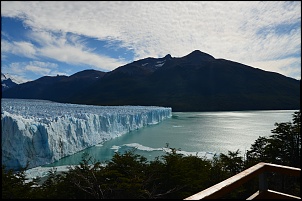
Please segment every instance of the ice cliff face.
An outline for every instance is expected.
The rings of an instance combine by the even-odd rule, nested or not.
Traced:
[[[171,117],[172,113],[172,108],[149,106],[96,106],[69,104],[64,104],[47,101],[36,100],[8,99],[2,99],[1,102],[2,109],[1,114],[1,121],[2,129],[1,133],[2,141],[2,164],[9,168],[17,169],[25,166],[29,162],[29,168],[51,163],[64,157],[75,153],[89,147],[119,136],[133,130],[138,129],[151,124],[156,124],[165,119]]]

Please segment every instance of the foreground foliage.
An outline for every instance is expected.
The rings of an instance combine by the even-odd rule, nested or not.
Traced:
[[[276,128],[272,130],[273,135],[266,137],[259,137],[247,152],[245,158],[241,156],[239,150],[225,154],[216,155],[212,160],[195,156],[185,156],[177,153],[178,149],[168,147],[171,151],[152,161],[148,161],[145,157],[135,154],[135,149],[126,152],[122,154],[117,152],[110,161],[103,165],[99,162],[95,161],[88,155],[83,155],[82,161],[78,166],[70,167],[67,172],[59,173],[55,169],[49,170],[49,175],[46,180],[42,181],[41,178],[27,183],[25,176],[25,169],[21,170],[16,173],[11,170],[6,170],[2,165],[2,199],[31,198],[56,199],[183,199],[187,197],[222,181],[260,162],[266,162],[295,167],[300,167],[301,143],[300,129],[301,125],[300,118],[300,112],[293,113],[293,122],[280,123],[276,123]],[[300,178],[283,178],[281,182],[273,179],[269,182],[273,184],[272,188],[287,193],[300,196]],[[241,198],[245,199],[257,190],[257,181],[252,181],[240,187],[236,192],[229,193],[225,198]]]

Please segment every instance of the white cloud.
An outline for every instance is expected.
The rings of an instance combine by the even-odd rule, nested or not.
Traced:
[[[17,75],[21,81],[22,79],[22,82],[29,81],[29,79],[25,76],[27,72],[33,73],[36,75],[42,76],[47,75],[52,76],[50,75],[55,75],[59,74],[58,71],[57,69],[58,65],[54,63],[37,61],[31,61],[29,62],[14,62],[7,66],[6,65],[2,66],[1,67],[3,72],[9,73],[9,74],[15,76],[13,77],[17,77]],[[60,73],[60,74],[64,74],[65,73]]]
[[[77,47],[69,45],[66,45],[62,47],[54,46],[50,46],[44,47],[39,50],[40,54],[41,55],[50,58],[55,59],[59,61],[64,62],[71,64],[84,64],[103,69],[108,70],[112,70],[119,66],[120,66],[126,63],[124,62],[120,62],[117,60],[109,57],[101,56],[97,54],[77,48]]]
[[[13,54],[30,58],[35,58],[36,50],[33,44],[32,44],[28,42],[20,41],[22,42],[17,42],[15,41],[11,43],[5,40],[1,40],[1,54],[5,54],[4,55],[7,53]]]
[[[251,64],[252,66],[260,68],[267,71],[276,72],[284,75],[288,75],[288,76],[296,79],[299,80],[301,79],[301,58],[285,58],[287,59],[271,60],[262,61],[252,62]]]
[[[30,65],[38,66],[40,67],[53,69],[58,67],[58,64],[49,62],[34,61],[30,61],[29,64]]]
[[[277,70],[280,66],[277,61],[301,51],[301,36],[300,32],[301,14],[301,1],[295,1],[243,1],[239,2],[233,1],[229,2],[219,1],[178,1],[174,2],[164,1],[128,1],[124,2],[98,1],[89,2],[85,1],[50,1],[10,2],[1,2],[1,15],[21,18],[27,26],[31,27],[35,32],[39,30],[41,48],[38,50],[40,55],[65,62],[84,63],[110,70],[126,62],[115,60],[111,58],[95,54],[90,50],[85,48],[85,44],[77,38],[69,38],[63,35],[56,39],[50,32],[63,33],[71,33],[99,39],[100,40],[119,41],[120,46],[133,50],[135,54],[134,60],[149,57],[162,57],[169,53],[175,57],[181,57],[196,49],[203,51],[212,55],[216,58],[223,58],[244,63],[248,65],[265,63],[269,63],[271,67]],[[277,27],[297,23],[299,27],[280,34]],[[34,51],[28,55],[34,55]],[[264,34],[260,32],[266,30]]]
[[[24,62],[18,64],[22,64],[24,67],[24,71],[30,71],[36,73],[34,74],[43,75],[50,75],[50,73],[54,70],[52,69],[56,69],[58,65],[54,63],[46,62],[35,61],[32,61],[28,62],[28,64]]]
[[[9,72],[11,72],[8,74],[23,74],[24,72],[24,67],[22,63],[18,62],[14,62],[12,63],[8,66],[4,65],[5,66],[1,66],[1,69],[4,73],[4,71]]]
[[[25,68],[25,70],[35,72],[37,74],[46,75],[44,74],[49,74],[50,70],[50,69],[43,68],[38,66],[28,65],[26,65]]]
[[[26,74],[26,70],[25,72],[24,68],[22,64],[21,66],[19,62],[13,62],[15,63],[11,63],[9,66],[3,65],[1,65],[1,72],[3,73],[7,73],[13,77],[18,80],[18,83],[23,83],[31,80],[24,74]]]
[[[27,34],[29,38],[33,41],[39,45],[35,46],[32,43],[20,41],[22,42],[9,42],[5,40],[1,40],[1,45],[3,49],[3,54],[9,53],[30,58],[45,57],[70,64],[79,65],[84,65],[91,66],[105,70],[109,71],[114,69],[119,66],[123,65],[127,63],[127,61],[120,59],[116,59],[94,53],[90,49],[85,46],[85,41],[81,40],[79,36],[71,35],[69,38],[66,34],[56,35],[49,32],[41,31],[32,31]]]

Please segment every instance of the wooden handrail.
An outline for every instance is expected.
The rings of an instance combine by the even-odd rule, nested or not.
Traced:
[[[257,164],[231,177],[215,185],[195,194],[184,199],[185,200],[189,200],[212,199],[216,199],[221,197],[227,193],[230,192],[241,185],[248,181],[257,176],[262,176],[264,172],[277,172],[294,176],[300,176],[301,169],[287,166],[279,165],[268,163],[261,162]],[[265,188],[266,184],[261,184],[261,188]],[[261,191],[266,189],[260,189]],[[264,182],[266,181],[262,181],[260,182]]]

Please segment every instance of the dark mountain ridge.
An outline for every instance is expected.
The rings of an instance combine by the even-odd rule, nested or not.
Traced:
[[[83,89],[90,86],[91,84],[104,76],[105,72],[98,71],[94,70],[85,70],[74,74],[70,76],[61,75],[53,76],[44,76],[36,80],[17,85],[13,90],[6,91],[9,93],[3,93],[2,97],[13,98],[35,99],[50,100],[59,102],[64,101],[70,97],[79,90]]]
[[[71,76],[47,77],[43,77],[37,80],[17,86],[12,89],[6,90],[2,97],[11,98],[28,98],[45,99],[60,102],[65,102],[81,104],[106,105],[153,105],[171,107],[173,111],[220,111],[243,110],[283,110],[300,109],[300,81],[285,76],[277,73],[266,71],[239,63],[223,59],[215,59],[212,55],[196,50],[185,56],[177,58],[172,57],[169,54],[162,58],[147,58],[136,61],[117,68],[109,72],[103,72],[94,70],[90,70],[79,72]]]
[[[9,75],[6,75],[2,73],[1,74],[1,79],[2,91],[4,91],[17,85],[19,84],[17,83],[11,78],[7,76]]]

